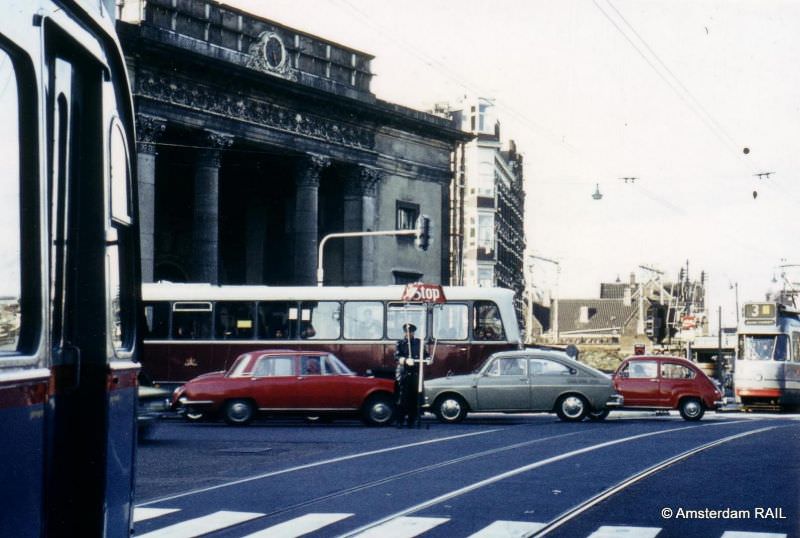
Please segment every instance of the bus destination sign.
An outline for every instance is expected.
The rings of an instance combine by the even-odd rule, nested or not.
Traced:
[[[446,302],[445,294],[441,285],[417,283],[407,284],[404,289],[401,300],[405,302],[416,302],[442,304]]]
[[[743,306],[744,314],[745,324],[754,325],[767,325],[777,323],[777,311],[775,303],[748,303]]]

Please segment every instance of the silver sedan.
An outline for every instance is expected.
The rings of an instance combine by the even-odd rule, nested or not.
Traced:
[[[497,353],[489,357],[478,370],[470,374],[433,379],[425,382],[425,399],[427,407],[444,423],[454,423],[463,420],[468,412],[500,412],[509,413],[532,412],[555,412],[562,421],[579,421],[587,417],[597,421],[607,417],[610,408],[622,405],[622,397],[614,391],[610,376],[570,358],[562,352],[533,349]]]

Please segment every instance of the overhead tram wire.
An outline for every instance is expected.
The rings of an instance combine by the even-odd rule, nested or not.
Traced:
[[[600,5],[597,0],[592,0],[594,5],[654,71],[698,118],[731,153],[736,158],[736,162],[747,169],[748,175],[759,168],[746,164],[742,159],[739,148],[736,142],[727,132],[724,128],[699,101],[650,46],[631,24],[614,5],[611,0],[605,0],[608,4],[669,76],[671,80],[660,70],[654,64],[642,50],[620,26]],[[767,188],[778,190],[775,186],[766,182]],[[796,201],[800,201],[797,196],[790,194]],[[788,189],[783,194],[791,193]]]

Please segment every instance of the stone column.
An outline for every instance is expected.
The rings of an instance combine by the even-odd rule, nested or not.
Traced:
[[[220,150],[231,146],[234,138],[219,133],[205,132],[204,148],[199,151],[195,170],[194,187],[194,208],[192,234],[192,252],[193,262],[191,270],[192,281],[219,284],[219,188]]]
[[[316,281],[316,273],[318,241],[318,197],[321,172],[331,164],[331,159],[322,155],[308,154],[297,161],[295,173],[296,191],[293,233],[294,239],[294,281],[300,285],[313,285]]]
[[[167,127],[165,120],[145,115],[136,115],[137,151],[137,171],[140,237],[141,251],[141,276],[143,282],[153,282],[154,274],[155,215],[155,190],[156,158],[157,154],[156,143]]]
[[[374,231],[376,226],[377,204],[377,188],[383,173],[379,170],[362,166],[358,166],[351,169],[349,175],[346,179],[344,193],[344,231]],[[369,237],[360,239],[354,238],[344,239],[343,254],[343,266],[344,285],[367,285],[375,283],[374,266],[374,238]]]

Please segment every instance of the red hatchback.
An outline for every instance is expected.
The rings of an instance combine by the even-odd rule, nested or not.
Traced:
[[[613,375],[613,381],[616,391],[624,396],[624,408],[655,409],[678,409],[685,420],[700,420],[707,409],[715,409],[723,404],[723,395],[711,379],[691,362],[683,358],[667,356],[633,356],[624,360]]]
[[[391,423],[394,412],[394,381],[387,379],[358,376],[334,355],[326,352],[282,350],[268,350],[244,353],[237,358],[229,370],[202,375],[177,388],[173,395],[173,406],[190,419],[221,415],[229,424],[244,425],[251,421],[257,413],[270,414],[284,414],[330,418],[339,415],[359,416],[368,425],[385,425]]]

